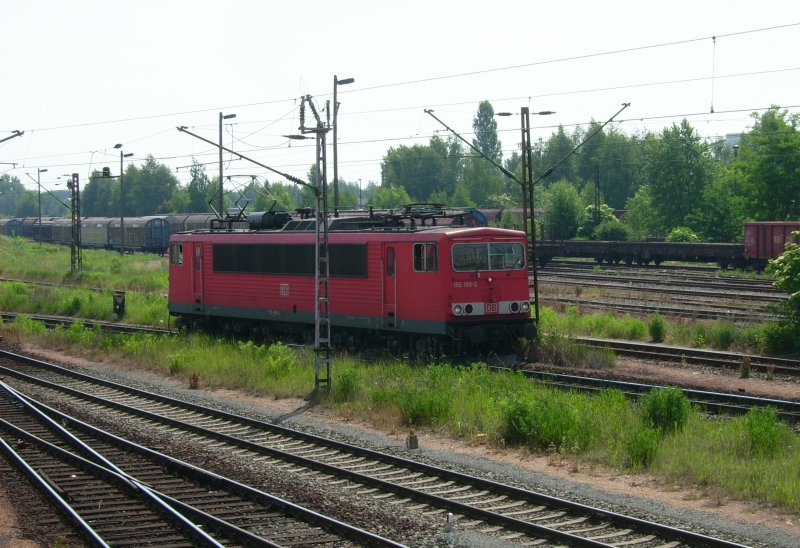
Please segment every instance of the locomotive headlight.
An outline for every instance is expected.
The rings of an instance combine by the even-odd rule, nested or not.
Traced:
[[[522,312],[527,313],[530,311],[530,303],[527,301],[523,301],[521,305]]]
[[[464,310],[467,315],[471,315],[473,312],[473,305],[471,304],[467,304],[464,308]]]
[[[510,308],[511,312],[515,313],[519,312],[520,308],[520,304],[517,302],[512,302],[510,306]]]
[[[462,306],[459,304],[454,304],[452,307],[453,314],[457,316],[459,316],[462,314],[463,310]]]

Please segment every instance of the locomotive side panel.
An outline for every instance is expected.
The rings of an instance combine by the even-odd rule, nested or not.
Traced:
[[[330,233],[330,318],[336,345],[371,341],[394,348],[409,347],[420,353],[437,352],[439,342],[448,341],[448,348],[457,354],[471,350],[485,351],[514,343],[520,337],[531,338],[535,332],[530,315],[525,240],[521,233],[498,229],[437,229],[417,231],[359,231]],[[314,232],[202,232],[173,234],[170,246],[169,311],[189,321],[236,332],[263,334],[270,330],[306,336],[312,331],[315,317]]]

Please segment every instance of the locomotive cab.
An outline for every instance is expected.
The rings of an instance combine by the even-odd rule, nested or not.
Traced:
[[[536,334],[536,328],[531,318],[525,238],[514,232],[493,230],[490,234],[477,234],[473,237],[452,239],[449,261],[451,269],[448,291],[448,325],[455,339],[463,341],[473,348],[511,348],[517,339],[534,339]]]

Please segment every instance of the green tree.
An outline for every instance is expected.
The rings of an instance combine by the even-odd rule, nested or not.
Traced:
[[[790,220],[800,218],[800,133],[797,126],[800,119],[800,114],[790,114],[785,110],[781,111],[778,107],[773,107],[761,115],[752,114],[755,121],[752,131],[743,134],[738,155],[733,164],[741,175],[747,214],[755,220]]]
[[[652,204],[663,229],[667,230],[685,223],[685,219],[695,208],[699,197],[713,176],[713,165],[709,151],[689,122],[684,119],[680,125],[674,124],[669,128],[664,129],[658,136],[650,136],[646,144],[646,171],[653,200]]]
[[[730,169],[725,170],[719,169],[720,174],[711,180],[703,190],[699,205],[687,216],[687,222],[689,226],[696,230],[704,241],[729,242],[737,242],[741,240],[744,217],[742,198],[736,192],[736,180],[734,171]]]
[[[496,163],[500,164],[502,160],[502,146],[497,134],[497,123],[494,114],[493,108],[490,102],[485,100],[480,103],[476,115],[473,119],[473,128],[475,135],[473,141],[473,145],[484,154]]]
[[[38,216],[38,196],[37,192],[29,191],[25,190],[21,195],[16,202],[16,210],[14,214],[15,217],[34,217]]]
[[[576,188],[565,179],[552,184],[545,194],[545,212],[544,219],[548,234],[557,239],[571,239],[577,234],[581,212],[584,205]]]
[[[0,214],[7,216],[15,216],[17,209],[17,202],[22,196],[25,190],[23,186],[17,177],[5,173],[0,176]]]
[[[471,197],[469,188],[465,181],[458,182],[449,203],[455,207],[475,207],[475,202]]]
[[[83,216],[104,216],[106,217],[119,215],[120,202],[119,201],[119,177],[103,177],[101,173],[95,170],[90,175],[89,179],[83,186],[81,193],[81,211]],[[69,215],[69,212],[64,212],[65,216]]]
[[[431,138],[429,146],[443,161],[438,183],[435,188],[434,192],[443,191],[449,195],[453,193],[457,182],[462,178],[464,169],[464,156],[463,147],[461,141],[454,136],[449,136],[446,141],[437,135],[435,135]]]
[[[339,203],[341,208],[356,208],[359,204],[359,189],[357,184],[347,183],[344,180],[340,179],[339,186]]]
[[[635,192],[642,183],[642,149],[641,142],[637,136],[628,136],[615,128],[607,128],[602,147],[598,151],[599,156],[597,162],[599,169],[598,175],[599,185],[607,204],[614,209],[623,209],[627,200],[635,194]]]
[[[784,252],[776,259],[769,262],[765,271],[774,275],[775,279],[774,284],[775,288],[789,295],[788,300],[781,304],[781,308],[795,330],[800,329],[800,246],[790,243],[785,246]]]
[[[191,179],[187,186],[189,198],[188,212],[199,213],[211,212],[210,204],[218,192],[218,184],[213,187],[203,165],[193,158],[190,173]]]
[[[479,207],[486,207],[490,205],[490,196],[495,196],[503,193],[504,183],[504,177],[498,170],[483,158],[477,155],[471,157],[467,160],[463,180],[469,191],[470,200],[475,203]],[[453,205],[464,205],[460,203],[456,204],[455,201]]]
[[[409,195],[416,201],[423,201],[441,186],[446,158],[441,156],[441,152],[436,150],[430,146],[420,145],[407,146],[403,145],[396,148],[392,147],[388,150],[383,162],[383,184],[393,186],[403,186]]]
[[[577,235],[582,238],[591,238],[597,226],[604,223],[620,223],[614,214],[614,210],[604,203],[601,203],[598,209],[594,204],[589,205],[584,208],[580,216],[579,225]]]
[[[574,161],[575,156],[570,154],[575,145],[574,141],[565,131],[563,126],[559,126],[558,131],[552,135],[544,144],[541,156],[541,168],[538,173],[544,172],[547,169],[554,168],[552,173],[543,181],[546,186],[555,181],[565,180],[574,184],[579,183],[579,178],[575,170]],[[553,168],[565,157],[568,157],[557,167]],[[536,172],[533,177],[537,177]]]
[[[158,163],[152,155],[148,155],[144,163],[141,167],[131,164],[126,167],[124,178],[124,195],[123,200],[125,209],[124,215],[137,216],[166,213],[171,210],[170,199],[174,189],[178,186],[179,182],[166,165]]]
[[[381,209],[392,209],[414,202],[402,186],[397,186],[381,185],[369,198],[368,205]]]
[[[656,237],[662,237],[665,233],[662,228],[656,217],[656,212],[653,203],[653,197],[649,186],[646,185],[639,188],[633,197],[629,198],[625,207],[626,211],[623,221],[630,229],[632,239],[637,240],[643,240]]]
[[[699,242],[700,240],[699,236],[694,231],[687,227],[678,226],[672,229],[666,237],[666,242]]]
[[[173,190],[170,200],[170,213],[188,213],[192,212],[190,205],[190,197],[187,188],[182,186],[176,186]]]

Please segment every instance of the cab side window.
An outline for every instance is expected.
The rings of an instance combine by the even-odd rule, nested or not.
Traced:
[[[434,243],[418,243],[413,246],[414,261],[414,270],[418,272],[434,272],[438,270],[438,246]]]
[[[389,276],[395,276],[396,269],[395,256],[395,249],[392,247],[388,247],[386,253],[386,274]]]
[[[177,265],[183,265],[183,248],[182,243],[173,243],[170,247],[170,253],[171,263]]]

